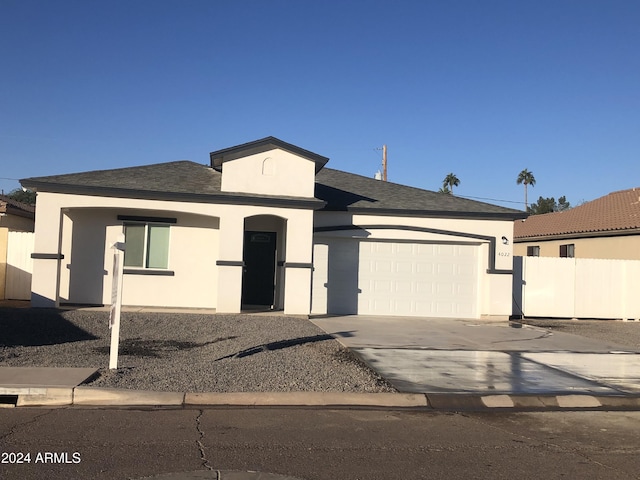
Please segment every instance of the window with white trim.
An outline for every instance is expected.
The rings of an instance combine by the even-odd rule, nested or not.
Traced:
[[[527,246],[527,256],[540,256],[540,247],[538,246]]]

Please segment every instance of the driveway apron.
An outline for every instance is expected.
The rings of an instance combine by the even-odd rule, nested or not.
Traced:
[[[333,336],[357,355],[401,392],[414,393],[524,394],[547,395],[577,394],[610,395],[640,394],[640,351],[614,344],[516,323],[477,320],[368,316],[313,317],[312,322]]]

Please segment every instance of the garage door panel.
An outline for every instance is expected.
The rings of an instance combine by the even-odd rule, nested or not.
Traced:
[[[396,246],[396,253],[401,254],[413,254],[415,249],[415,245],[413,244],[404,244],[400,243],[402,244],[395,244]]]
[[[382,260],[377,262],[373,261],[368,262],[370,266],[372,271],[379,274],[382,273],[393,273],[393,265],[392,261],[386,261]]]
[[[437,249],[436,251],[437,246],[432,244],[416,244],[414,248],[415,255],[433,257],[438,254]]]
[[[419,275],[420,276],[428,275],[432,275],[434,272],[435,265],[433,263],[429,263],[418,261],[415,265],[415,273]]]
[[[437,283],[433,286],[435,286],[435,293],[440,299],[448,301],[455,297],[458,293],[458,288],[457,284],[451,283]]]
[[[446,276],[450,277],[454,275],[454,270],[455,266],[453,264],[447,263],[437,263],[435,266],[435,270],[438,275],[441,276]]]
[[[411,262],[398,261],[395,265],[395,273],[408,273],[406,274],[414,273],[414,269],[417,265]]]
[[[437,245],[436,248],[437,255],[443,257],[450,257],[454,256],[455,248],[457,248],[453,245]]]
[[[329,240],[329,256],[338,255],[329,261],[328,313],[353,313],[375,315],[398,315],[444,317],[476,317],[478,308],[478,245],[435,244],[360,240],[354,239]],[[352,279],[347,282],[342,279],[343,272]]]
[[[427,295],[432,295],[434,291],[434,284],[430,282],[418,281],[415,286],[415,290],[417,294],[422,296]]]
[[[399,315],[411,315],[414,306],[412,301],[408,300],[397,300],[393,302],[392,307],[395,311],[399,312]]]
[[[393,289],[393,285],[391,281],[379,280],[374,280],[370,282],[369,281],[368,285],[373,287],[370,289],[372,293],[377,294],[382,294],[391,295],[395,293]],[[365,288],[366,290],[366,285]]]
[[[413,297],[415,292],[414,291],[414,284],[409,281],[397,281],[393,283],[394,287],[394,293],[399,296],[408,296]]]

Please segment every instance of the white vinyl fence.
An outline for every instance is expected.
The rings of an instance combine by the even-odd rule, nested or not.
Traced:
[[[31,296],[31,288],[32,266],[33,262],[31,258],[34,248],[34,232],[24,232],[8,231],[7,255],[6,276],[5,298],[12,300],[29,300]]]
[[[569,258],[526,257],[514,257],[513,314],[531,317],[586,318],[603,319],[640,319],[640,261],[634,260],[581,259]]]

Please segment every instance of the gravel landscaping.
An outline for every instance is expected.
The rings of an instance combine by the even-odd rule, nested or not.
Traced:
[[[122,313],[119,369],[108,370],[110,335],[107,312],[74,310],[64,311],[9,308],[0,308],[0,366],[81,367],[100,367],[98,377],[89,382],[89,386],[165,391],[216,392],[277,391],[392,392],[397,391],[341,345],[307,320],[292,317],[264,315],[222,315],[151,313]]]
[[[572,334],[613,343],[623,346],[635,348],[640,348],[640,322],[625,322],[617,320],[581,320],[559,319],[538,319],[528,318],[519,321],[519,322],[530,325],[564,333]]]

